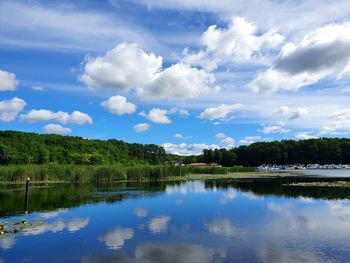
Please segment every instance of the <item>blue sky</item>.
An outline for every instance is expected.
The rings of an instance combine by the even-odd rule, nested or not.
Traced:
[[[347,0],[328,1],[324,0],[290,1],[226,0],[218,2],[206,0],[141,0],[69,1],[5,0],[0,2],[0,129],[6,129],[41,133],[55,133],[102,139],[116,138],[131,142],[160,144],[169,152],[181,154],[198,154],[205,148],[232,147],[260,141],[325,137],[349,137],[350,123],[350,80],[350,8]]]

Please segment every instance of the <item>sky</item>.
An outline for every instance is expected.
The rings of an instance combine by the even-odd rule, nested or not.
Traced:
[[[350,137],[350,0],[294,0],[224,0],[220,1],[202,0],[79,0],[75,1],[1,0],[0,5],[0,129],[69,135],[92,139],[119,139],[128,142],[161,144],[169,153],[185,155],[198,154],[205,148],[231,148],[256,142],[289,139],[299,140],[323,137]]]

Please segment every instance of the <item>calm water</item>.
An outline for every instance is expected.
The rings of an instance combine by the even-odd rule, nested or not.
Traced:
[[[282,170],[285,172],[292,173],[296,173],[311,176],[330,177],[350,177],[350,169],[311,169],[309,170]]]
[[[17,233],[0,238],[0,262],[81,262],[85,263],[96,262],[172,262],[319,262],[350,262],[350,191],[346,189],[310,189],[283,186],[282,181],[266,181],[239,182],[221,181],[150,184],[124,184],[105,187],[95,187],[91,185],[64,185],[32,187],[30,191],[29,204],[29,214],[24,214],[24,187],[1,187],[0,192],[0,221],[14,222],[21,218],[40,223]]]

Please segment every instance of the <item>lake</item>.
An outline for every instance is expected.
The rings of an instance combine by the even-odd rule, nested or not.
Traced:
[[[80,262],[84,263],[111,262],[160,262],[201,262],[350,262],[350,188],[319,188],[289,187],[283,184],[285,179],[250,180],[240,181],[231,180],[193,181],[174,183],[125,183],[108,186],[96,186],[89,184],[73,184],[41,185],[31,186],[27,208],[24,203],[24,186],[0,186],[0,223],[13,223],[25,218],[29,225],[17,233],[6,234],[0,237],[0,263],[27,262]]]

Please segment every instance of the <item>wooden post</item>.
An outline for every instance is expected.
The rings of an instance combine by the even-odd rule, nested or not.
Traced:
[[[25,214],[28,214],[28,210],[29,194],[29,186],[30,178],[28,177],[26,181],[25,197]]]

